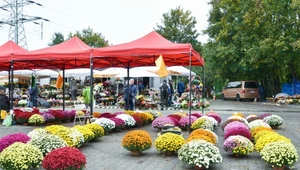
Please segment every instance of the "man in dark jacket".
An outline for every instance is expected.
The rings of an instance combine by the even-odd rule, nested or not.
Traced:
[[[185,86],[182,80],[181,79],[179,83],[178,81],[177,90],[179,94],[179,96],[180,98],[185,89]]]
[[[172,97],[174,93],[173,82],[172,80],[169,80],[170,94],[169,92],[168,101],[168,106],[171,106],[172,104]]]
[[[0,111],[3,110],[4,110],[8,112],[9,112],[10,109],[9,100],[5,93],[5,88],[2,86],[0,86]]]

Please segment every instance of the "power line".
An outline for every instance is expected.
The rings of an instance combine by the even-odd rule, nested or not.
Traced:
[[[9,35],[9,39],[15,41],[15,43],[21,46],[26,49],[27,49],[27,43],[24,25],[24,23],[31,22],[38,24],[36,21],[41,20],[45,21],[49,21],[50,20],[37,16],[32,16],[24,15],[23,12],[23,7],[25,6],[34,4],[38,6],[42,6],[42,4],[36,2],[31,0],[2,0],[7,4],[5,5],[0,6],[0,10],[1,9],[10,13],[8,19],[4,19],[0,21],[0,25],[1,25],[5,24],[10,25]]]

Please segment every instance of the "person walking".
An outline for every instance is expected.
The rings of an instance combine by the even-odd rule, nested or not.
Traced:
[[[139,95],[143,94],[145,89],[145,88],[142,81],[140,80],[138,85],[138,89]]]
[[[182,78],[179,83],[178,81],[177,90],[177,91],[179,95],[180,98],[185,89],[185,86],[182,80]]]
[[[171,80],[169,80],[169,87],[170,89],[168,95],[168,106],[170,107],[171,106],[173,102],[172,102],[174,91],[173,85],[173,81]]]
[[[134,110],[135,104],[135,97],[137,94],[137,88],[135,84],[134,83],[134,79],[130,79],[129,82],[129,87],[131,91],[131,95],[132,99],[131,100],[129,103],[130,107],[130,110]]]
[[[75,79],[73,77],[70,83],[71,97],[72,100],[76,100],[77,90],[77,83]]]
[[[5,93],[6,89],[2,86],[0,86],[0,111],[2,110],[6,110],[4,111],[9,112],[10,108],[10,105],[9,100],[6,94]]]
[[[86,82],[86,86],[83,90],[82,95],[84,99],[84,102],[86,109],[89,107],[91,102],[93,102],[93,96],[91,100],[90,93],[91,89],[89,85],[89,82]]]
[[[125,110],[129,110],[130,108],[131,103],[132,105],[132,100],[131,89],[129,85],[129,83],[125,83],[123,91],[124,104],[124,108]]]
[[[168,92],[170,88],[165,79],[161,85],[160,84],[159,90],[160,88],[161,102],[161,110],[165,109],[164,108],[164,105],[167,109],[168,99]]]

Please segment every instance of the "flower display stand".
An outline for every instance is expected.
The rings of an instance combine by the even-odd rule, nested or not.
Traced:
[[[143,153],[140,151],[131,151],[131,155],[134,156],[139,156]]]

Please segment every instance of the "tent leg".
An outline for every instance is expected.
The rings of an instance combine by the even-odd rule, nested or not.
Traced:
[[[188,132],[190,135],[191,131],[191,91],[192,87],[191,74],[192,74],[191,71],[192,67],[191,69],[191,62],[192,64],[191,59],[191,50],[190,48],[189,59],[189,71],[190,69],[189,76],[190,76],[189,81],[189,121]]]
[[[90,113],[92,116],[93,112],[93,104],[95,99],[93,97],[93,59],[91,56],[90,61],[90,83],[89,81],[90,89],[90,100],[91,98],[90,105]]]
[[[63,93],[63,111],[65,111],[65,64],[64,62],[63,69],[63,89],[62,87]]]
[[[13,81],[14,77],[13,73],[14,69],[14,61],[11,61],[10,74],[10,78],[9,76],[10,80],[9,85],[10,85],[9,87],[10,91],[9,89],[10,104],[10,110],[13,110],[13,97],[14,87],[13,83],[14,83]]]
[[[202,77],[203,82],[202,80],[203,85],[202,96],[202,101],[204,101],[205,95],[205,70],[203,65],[202,68],[202,75],[203,79]],[[202,107],[202,115],[204,115],[204,107]]]
[[[130,88],[129,81],[129,76],[130,62],[128,62],[127,73],[127,83],[126,81],[127,85],[127,88]],[[128,94],[127,101],[125,105],[126,108],[125,109],[129,110],[130,109],[129,104],[129,99],[130,93],[129,95],[129,90],[127,90]]]

